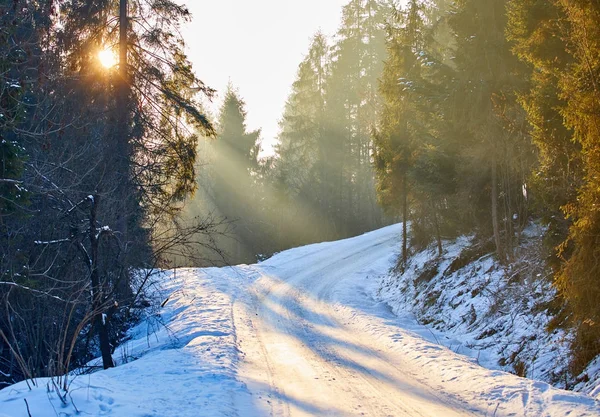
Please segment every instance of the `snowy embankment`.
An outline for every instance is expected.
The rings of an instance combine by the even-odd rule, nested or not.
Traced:
[[[430,248],[414,255],[403,273],[388,273],[382,279],[376,297],[387,303],[397,315],[409,317],[431,328],[428,338],[456,352],[470,356],[486,368],[506,371],[529,378],[548,382],[560,388],[567,386],[600,399],[600,365],[592,364],[581,379],[588,381],[573,386],[573,378],[567,375],[570,335],[560,329],[548,334],[547,329],[552,317],[551,311],[556,293],[551,284],[551,272],[544,266],[542,242],[543,230],[532,224],[524,233],[517,259],[508,267],[501,266],[491,253],[492,247],[473,246],[471,238],[463,237],[446,244],[443,256],[438,258],[436,252]]]
[[[475,360],[438,344],[450,345],[441,334],[417,324],[413,317],[402,311],[396,317],[386,304],[374,298],[382,278],[393,264],[401,227],[396,225],[351,239],[302,247],[281,253],[258,265],[227,268],[187,269],[163,274],[160,283],[164,307],[131,331],[132,340],[115,351],[118,368],[72,378],[68,394],[57,392],[50,380],[38,380],[32,391],[23,382],[0,391],[0,416],[28,416],[27,406],[32,417],[80,415],[103,416],[294,416],[329,415],[412,416],[600,416],[600,407],[591,397],[554,388],[545,383],[521,378],[504,372],[482,368]]]
[[[159,283],[161,288],[156,292],[164,297],[165,306],[160,311],[160,315],[149,315],[142,323],[131,330],[131,340],[118,348],[113,355],[118,367],[86,375],[71,377],[69,392],[62,400],[63,393],[57,394],[56,386],[48,379],[37,380],[35,388],[31,392],[23,382],[0,391],[0,416],[27,416],[27,404],[32,417],[85,415],[92,416],[156,416],[235,415],[231,392],[245,389],[236,378],[235,366],[238,361],[231,311],[232,300],[238,287],[232,284],[231,279],[219,279],[227,275],[225,271],[207,269],[175,271],[163,274]]]

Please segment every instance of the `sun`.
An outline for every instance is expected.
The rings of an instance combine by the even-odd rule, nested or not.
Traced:
[[[115,55],[113,51],[109,49],[103,49],[105,50],[101,50],[98,54],[98,58],[102,66],[108,69],[112,68],[113,67],[117,64],[117,60]]]

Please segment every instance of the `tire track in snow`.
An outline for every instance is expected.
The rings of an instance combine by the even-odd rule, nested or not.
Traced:
[[[244,300],[236,300],[232,307],[234,325],[238,334],[236,344],[245,361],[245,368],[239,371],[240,375],[246,382],[247,387],[258,402],[258,409],[268,410],[268,415],[272,417],[290,417],[289,405],[280,400],[285,396],[285,392],[276,386],[274,379],[274,373],[264,343],[261,338],[261,334],[256,327],[253,316],[258,316],[256,308],[258,304],[258,294],[251,288],[251,293],[246,296]],[[242,409],[253,408],[244,404]]]
[[[287,405],[287,416],[315,415],[421,416],[473,416],[471,412],[462,410],[460,405],[435,393],[432,389],[389,362],[389,358],[376,352],[382,347],[353,334],[354,328],[340,323],[332,303],[336,285],[343,285],[344,278],[363,269],[389,252],[397,237],[391,233],[375,240],[350,241],[318,245],[320,250],[299,248],[295,258],[288,253],[281,258],[253,267],[262,277],[254,284],[253,295],[241,315],[252,312],[248,332],[255,333],[246,349],[258,353],[262,360],[252,360],[245,374],[249,377],[254,373],[263,373],[262,380],[270,394],[278,399],[277,406]],[[276,407],[271,410],[271,416],[278,412]]]

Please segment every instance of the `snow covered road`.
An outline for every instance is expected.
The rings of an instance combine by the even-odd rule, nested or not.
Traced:
[[[293,257],[288,254],[280,255],[260,266],[264,273],[251,289],[253,294],[249,311],[237,310],[236,317],[242,324],[236,326],[242,351],[250,352],[241,368],[242,374],[254,394],[266,402],[265,415],[288,416],[335,415],[400,416],[459,416],[474,415],[468,408],[447,396],[441,395],[406,371],[400,358],[396,357],[375,339],[363,333],[369,321],[349,318],[339,311],[344,308],[338,297],[354,285],[353,279],[366,276],[378,262],[386,261],[397,245],[398,231],[391,230],[377,238],[320,245],[318,252],[311,247],[298,249]],[[361,289],[353,298],[356,302],[365,301],[367,295]]]
[[[261,415],[290,416],[334,415],[339,416],[525,416],[600,415],[600,409],[592,398],[555,389],[544,383],[531,381],[498,371],[491,371],[478,366],[475,360],[459,355],[435,343],[437,336],[407,316],[401,319],[393,315],[387,306],[374,300],[377,278],[389,270],[399,246],[400,226],[396,225],[348,240],[313,245],[284,252],[253,268],[258,278],[245,296],[239,299],[234,310],[239,347],[246,355],[238,368],[252,395],[253,406]]]
[[[592,397],[556,389],[546,384],[483,368],[474,359],[459,355],[437,343],[444,336],[416,323],[411,316],[398,317],[375,297],[380,275],[387,273],[395,258],[401,226],[395,225],[348,240],[311,245],[283,252],[260,264],[224,268],[186,269],[168,273],[161,280],[164,306],[159,315],[152,314],[131,332],[132,339],[116,351],[114,357],[121,364],[116,368],[72,379],[66,403],[55,394],[48,380],[38,380],[38,387],[30,391],[23,382],[0,391],[0,416],[28,416],[25,399],[33,417],[81,415],[141,417],[254,416],[432,416],[439,417],[468,416],[513,417],[600,416],[600,407]]]

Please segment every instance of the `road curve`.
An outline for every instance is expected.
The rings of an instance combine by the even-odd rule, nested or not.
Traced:
[[[361,290],[353,287],[357,274],[368,275],[370,266],[386,258],[398,243],[398,228],[390,228],[384,233],[379,233],[375,239],[360,237],[344,241],[310,246],[283,253],[266,262],[253,267],[260,276],[244,303],[237,303],[234,312],[239,348],[242,353],[239,373],[253,395],[254,406],[259,406],[266,416],[389,416],[398,417],[441,416],[448,417],[477,415],[465,405],[427,385],[427,375],[414,375],[414,368],[402,366],[404,359],[360,330],[370,324],[361,319],[353,320],[339,312],[348,306],[340,305],[339,294],[345,291]],[[365,293],[364,302],[373,302]]]

